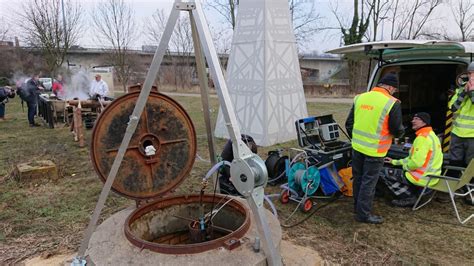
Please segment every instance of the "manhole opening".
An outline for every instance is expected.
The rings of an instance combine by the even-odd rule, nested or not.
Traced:
[[[217,239],[237,230],[244,223],[245,217],[234,209],[225,206],[212,217],[212,226],[206,226],[205,233],[200,234],[198,231],[202,231],[200,228],[200,206],[197,202],[193,204],[183,204],[169,207],[165,209],[157,210],[147,213],[135,221],[130,226],[131,232],[137,237],[146,241],[156,243],[172,245],[192,244]],[[209,203],[203,203],[206,216],[206,222],[210,217],[210,212],[213,205]],[[216,205],[214,208],[217,211]]]
[[[222,196],[204,195],[202,201],[198,195],[193,196],[179,196],[156,201],[140,208],[130,215],[127,221],[125,231],[128,239],[137,246],[164,253],[171,253],[178,254],[202,252],[222,246],[229,239],[238,239],[244,236],[250,225],[249,210],[239,200]],[[213,216],[211,221],[211,210],[215,210]]]

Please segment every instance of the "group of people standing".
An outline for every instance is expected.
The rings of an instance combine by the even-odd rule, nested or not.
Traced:
[[[431,174],[440,175],[443,161],[443,155],[440,141],[430,125],[432,119],[428,113],[422,112],[415,114],[411,120],[412,128],[415,132],[416,136],[410,149],[408,157],[398,160],[394,160],[386,156],[394,137],[399,138],[403,136],[405,131],[402,123],[401,102],[392,95],[398,90],[398,79],[396,73],[390,73],[383,76],[375,87],[370,91],[356,96],[345,125],[348,132],[352,139],[353,152],[352,157],[354,212],[354,217],[356,221],[364,223],[377,224],[383,223],[383,217],[372,214],[373,199],[375,195],[376,186],[384,163],[402,167],[401,174],[384,176],[384,182],[396,197],[391,204],[401,207],[413,206],[421,186],[426,186],[428,181],[427,176]],[[448,105],[456,116],[453,125],[449,154],[451,165],[460,166],[466,166],[474,156],[474,61],[468,66],[469,80],[465,86],[458,89]],[[433,178],[428,186],[436,184],[439,180]]]
[[[37,112],[38,97],[45,89],[40,80],[40,73],[35,73],[30,78],[25,81],[20,81],[17,85],[17,92],[21,98],[27,105],[27,114],[28,122],[30,127],[36,127],[40,125],[35,122],[35,116]],[[96,74],[93,81],[89,84],[89,95],[91,99],[105,98],[109,91],[107,83],[103,81],[100,74]],[[12,98],[15,94],[15,90],[8,86],[0,87],[0,120],[5,120],[5,104],[9,97]],[[64,82],[62,75],[58,75],[52,84],[51,88],[53,93],[58,99],[66,99],[66,92]]]

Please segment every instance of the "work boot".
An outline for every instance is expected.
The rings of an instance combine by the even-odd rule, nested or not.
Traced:
[[[451,201],[450,196],[449,198],[449,194],[439,193],[441,194],[437,194],[435,198],[436,201],[442,203],[450,203]]]
[[[474,198],[472,198],[468,195],[464,197],[464,202],[469,205],[474,206]]]
[[[355,215],[355,220],[358,222],[362,223],[375,224],[379,224],[383,223],[384,220],[383,219],[381,216],[371,215],[367,216],[369,217],[364,218],[360,218],[356,216]]]
[[[391,201],[391,203],[393,206],[400,207],[412,207],[416,202],[417,198],[415,197],[408,197],[410,198],[396,199]]]

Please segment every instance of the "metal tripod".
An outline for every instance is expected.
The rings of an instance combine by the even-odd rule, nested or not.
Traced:
[[[136,129],[150,93],[152,85],[156,77],[172,33],[175,27],[180,11],[188,11],[192,25],[194,46],[199,78],[202,86],[206,76],[201,48],[203,50],[216,85],[219,99],[229,135],[232,141],[234,157],[231,167],[231,180],[236,188],[246,199],[250,206],[257,225],[258,232],[263,240],[263,248],[269,265],[282,265],[281,257],[272,239],[263,205],[264,187],[267,181],[268,176],[264,161],[257,155],[252,153],[245,143],[241,139],[240,131],[223,74],[200,1],[181,2],[177,0],[174,4],[158,47],[155,53],[143,86],[131,116],[130,116],[125,134],[106,181],[104,185],[89,224],[87,228],[78,253],[77,260],[83,260],[90,239],[96,227],[101,212],[121,164],[127,148]]]

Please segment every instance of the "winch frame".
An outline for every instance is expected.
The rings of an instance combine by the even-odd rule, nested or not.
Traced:
[[[174,4],[158,47],[155,53],[137,102],[127,124],[126,131],[102,190],[81,244],[76,259],[83,259],[90,239],[97,225],[98,220],[121,164],[132,137],[136,130],[139,120],[147,102],[153,83],[157,76],[159,68],[181,11],[188,11],[193,29],[197,29],[194,40],[194,48],[201,46],[203,51],[216,85],[216,89],[226,125],[233,147],[234,159],[231,165],[231,180],[236,188],[246,199],[253,213],[260,237],[263,241],[263,248],[269,265],[282,265],[281,256],[275,245],[270,232],[263,204],[264,190],[268,177],[267,171],[263,160],[257,155],[252,153],[245,143],[240,138],[240,130],[224,77],[203,10],[201,3],[196,1],[183,2],[176,0]],[[195,49],[196,58],[202,58],[200,49]],[[197,64],[197,68],[202,68],[204,64]],[[198,73],[206,73],[202,69],[198,69]],[[199,75],[199,79],[204,79],[203,75]]]

